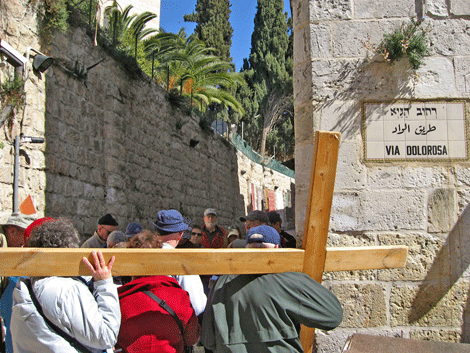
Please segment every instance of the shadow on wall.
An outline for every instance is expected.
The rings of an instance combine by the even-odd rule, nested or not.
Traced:
[[[354,138],[361,131],[362,123],[362,118],[356,114],[361,113],[361,102],[366,101],[388,101],[392,99],[409,98],[413,91],[413,87],[411,79],[413,71],[407,60],[403,60],[392,65],[373,58],[360,59],[341,63],[333,62],[329,68],[331,74],[319,76],[316,83],[316,87],[329,87],[316,92],[323,92],[315,99],[321,102],[317,105],[315,115],[338,118],[330,125],[326,126],[322,124],[318,127],[322,130],[342,132],[342,140]]]
[[[467,206],[450,232],[444,244],[441,248],[417,293],[413,301],[408,316],[409,323],[415,323],[424,319],[427,314],[450,292],[462,276],[466,277],[466,271],[470,264],[470,206]],[[461,343],[470,343],[470,301],[467,298],[465,308],[463,309]],[[460,301],[463,294],[470,298],[470,292],[468,288],[461,293],[456,287],[456,292],[451,296],[450,300],[455,300]],[[460,311],[452,306],[444,308],[452,318],[453,314],[459,315]],[[450,276],[445,276],[446,268],[450,268],[451,273]]]

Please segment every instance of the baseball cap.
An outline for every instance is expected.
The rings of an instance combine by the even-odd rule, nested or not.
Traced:
[[[230,229],[230,230],[227,235],[227,239],[228,238],[233,235],[235,235],[239,237],[240,236],[240,232],[237,230],[239,229],[234,228]]]
[[[210,214],[217,216],[217,213],[215,209],[213,208],[209,208],[204,211],[204,216],[206,216]]]
[[[270,226],[264,225],[254,227],[249,230],[246,237],[246,242],[247,244],[256,242],[269,243],[277,245],[281,245],[281,241],[280,236],[276,229]]]

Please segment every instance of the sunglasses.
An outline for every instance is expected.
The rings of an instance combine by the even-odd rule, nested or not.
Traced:
[[[202,236],[203,234],[202,233],[192,232],[191,231],[191,235],[193,235]]]

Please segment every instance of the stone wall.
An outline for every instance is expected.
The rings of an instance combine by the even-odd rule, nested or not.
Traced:
[[[52,215],[61,213],[78,220],[77,226],[82,234],[90,234],[96,226],[96,218],[105,210],[116,215],[123,224],[134,219],[149,227],[159,209],[175,208],[198,224],[202,223],[204,208],[213,207],[219,211],[219,224],[225,227],[239,223],[237,219],[249,209],[250,191],[244,187],[249,181],[273,190],[275,186],[285,191],[291,189],[292,179],[275,172],[270,172],[261,166],[248,160],[229,143],[210,129],[206,131],[199,126],[199,118],[172,106],[165,97],[166,92],[147,77],[135,77],[112,58],[108,57],[101,48],[92,46],[91,39],[86,36],[83,29],[71,28],[67,34],[57,34],[51,52],[59,61],[48,74],[46,115],[47,163],[48,170],[46,212]],[[107,59],[88,73],[86,81],[78,79],[66,69],[68,63],[79,62],[87,67],[103,58]],[[190,140],[200,141],[194,148],[190,146]],[[241,177],[242,167],[247,173]]]
[[[361,131],[361,106],[364,101],[391,101],[397,99],[429,99],[470,98],[470,38],[468,28],[470,24],[470,8],[466,0],[437,1],[433,0],[421,2],[398,0],[383,2],[367,0],[352,1],[292,0],[294,24],[294,76],[296,148],[296,230],[300,237],[304,226],[315,130],[338,131],[342,133],[330,226],[328,246],[396,245],[401,244],[409,246],[408,263],[404,269],[325,273],[323,282],[337,294],[344,307],[344,318],[340,328],[328,333],[317,331],[318,351],[323,352],[339,352],[348,336],[355,332],[423,339],[470,342],[469,298],[469,209],[470,162],[405,162],[373,163],[364,161],[364,143]],[[429,26],[432,52],[421,69],[413,70],[405,58],[391,66],[366,48],[373,44],[379,44],[385,34],[410,21],[410,17],[423,14],[425,18],[423,25]]]
[[[31,73],[25,85],[26,95],[26,103],[23,109],[19,110],[12,121],[4,124],[1,128],[0,142],[3,147],[0,150],[0,158],[2,167],[0,171],[0,221],[5,221],[12,212],[13,194],[14,152],[14,138],[21,133],[30,136],[44,137],[45,128],[44,124],[46,91],[44,79],[40,79],[35,75]],[[0,37],[20,53],[24,54],[29,46],[39,50],[40,46],[38,26],[38,20],[36,16],[37,7],[30,3],[20,0],[13,0],[0,2]],[[29,144],[25,143],[20,145],[19,191],[18,199],[20,204],[31,193],[36,208],[41,215],[45,212],[45,192],[46,186],[44,144]],[[0,80],[4,82],[14,77],[12,65],[7,64],[4,68],[0,70]]]
[[[215,207],[219,213],[219,224],[225,227],[235,224],[240,225],[238,218],[253,208],[251,200],[255,199],[267,206],[265,193],[276,196],[270,207],[278,206],[285,220],[293,214],[292,210],[294,179],[251,161],[226,140],[209,129],[200,128],[199,117],[169,103],[165,91],[148,77],[126,67],[108,55],[103,48],[93,45],[93,41],[83,28],[72,25],[66,33],[55,33],[53,43],[41,49],[56,60],[41,78],[32,74],[26,84],[26,104],[24,117],[16,116],[14,128],[28,135],[44,137],[46,142],[41,145],[23,144],[20,162],[19,202],[30,193],[40,215],[70,217],[83,238],[92,234],[96,227],[97,219],[107,212],[114,214],[124,229],[129,221],[137,221],[150,229],[158,210],[174,208],[197,224],[201,224],[204,208]],[[7,41],[20,52],[25,52],[28,46],[39,48],[36,9],[26,9],[24,4],[19,1],[1,9],[2,19],[6,25]],[[1,157],[4,161],[1,175],[2,209],[3,221],[11,212],[13,158],[11,145],[5,140]],[[263,189],[263,193],[253,198],[251,184]],[[82,70],[103,59],[101,63],[88,71]],[[199,141],[195,147],[190,146],[190,141]],[[289,195],[288,202],[284,203],[285,195]],[[28,35],[17,37],[25,31]]]

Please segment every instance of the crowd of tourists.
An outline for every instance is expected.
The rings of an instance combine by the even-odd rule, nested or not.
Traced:
[[[70,221],[63,218],[54,219],[48,217],[35,219],[31,216],[15,213],[2,227],[0,247],[91,248],[91,257],[81,259],[92,275],[88,277],[15,277],[1,278],[0,314],[2,321],[2,345],[0,351],[20,353],[33,352],[136,352],[191,352],[194,345],[203,345],[206,352],[303,352],[299,337],[301,324],[329,331],[338,326],[342,319],[342,308],[334,294],[305,274],[294,272],[272,274],[205,276],[192,275],[170,276],[165,275],[122,277],[113,276],[114,255],[106,264],[100,248],[147,248],[151,249],[208,248],[268,248],[295,247],[295,238],[281,229],[282,223],[280,215],[274,212],[253,211],[239,219],[245,226],[245,238],[236,224],[226,230],[219,225],[216,209],[209,208],[204,211],[204,225],[192,225],[176,210],[161,210],[148,230],[136,222],[129,223],[124,231],[119,231],[119,223],[110,213],[100,217],[94,234],[80,245],[78,233]]]

